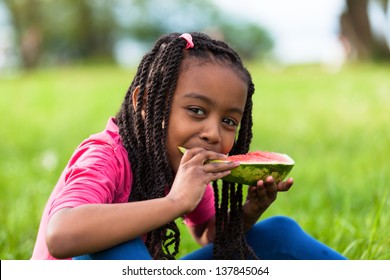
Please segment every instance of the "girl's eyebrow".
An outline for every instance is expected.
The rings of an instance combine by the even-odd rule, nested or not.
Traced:
[[[201,100],[211,106],[215,106],[215,102],[211,99],[204,95],[198,93],[192,92],[191,92],[184,94],[185,99],[186,98],[190,98],[197,99]],[[243,115],[243,111],[241,108],[237,107],[232,107],[228,109],[229,112],[236,113]]]

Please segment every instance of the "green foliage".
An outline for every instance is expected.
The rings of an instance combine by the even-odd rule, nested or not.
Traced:
[[[388,162],[390,133],[388,118],[390,84],[387,66],[375,65],[358,65],[345,67],[341,72],[331,74],[316,66],[292,67],[275,72],[255,64],[248,67],[252,73],[256,86],[254,113],[254,140],[251,149],[267,150],[289,154],[296,162],[291,174],[295,181],[293,188],[287,193],[282,193],[262,218],[277,215],[286,215],[292,217],[311,235],[353,259],[390,259],[390,240],[389,235],[390,207]],[[101,130],[104,126],[108,117],[115,114],[131,81],[133,72],[111,66],[84,67],[44,70],[6,79],[0,79],[0,116],[2,120],[0,135],[2,142],[0,149],[0,259],[26,259],[30,258],[43,208],[52,189],[75,147],[86,137]],[[178,221],[182,230],[181,255],[199,247],[191,239],[183,224]]]
[[[221,29],[226,41],[236,49],[244,59],[251,60],[258,58],[264,58],[269,52],[273,46],[273,40],[270,34],[264,29],[257,25],[250,22],[243,23],[243,20],[239,20],[235,19],[237,20],[226,21],[226,24],[221,24]]]

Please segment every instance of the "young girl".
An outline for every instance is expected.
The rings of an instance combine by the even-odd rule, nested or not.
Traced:
[[[188,255],[183,259],[344,259],[341,255],[309,236],[291,219],[283,217],[270,218],[257,223],[258,219],[276,198],[278,191],[288,191],[294,182],[291,178],[283,182],[275,182],[272,177],[259,181],[256,186],[250,186],[244,203],[242,186],[218,180],[229,174],[231,170],[239,165],[235,162],[221,163],[208,161],[215,159],[226,159],[226,155],[238,154],[248,152],[252,136],[252,96],[254,89],[251,77],[237,54],[225,43],[212,39],[202,33],[180,34],[173,33],[160,38],[152,50],[143,57],[133,81],[115,118],[110,118],[104,131],[91,136],[78,147],[62,174],[44,210],[32,259],[174,259],[179,250],[180,233],[175,221],[181,217],[194,239],[204,247]],[[183,154],[179,151],[179,145],[188,150]]]

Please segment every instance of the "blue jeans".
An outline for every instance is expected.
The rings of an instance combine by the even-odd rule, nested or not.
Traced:
[[[246,234],[246,238],[248,243],[252,248],[259,259],[268,260],[341,260],[346,258],[334,250],[316,240],[303,231],[295,221],[289,218],[281,216],[276,216],[264,220],[255,224]],[[112,248],[96,253],[85,255],[73,258],[77,260],[89,260],[93,259],[102,260],[143,260],[152,259],[144,243],[140,238],[126,242]],[[209,244],[181,258],[184,260],[203,260],[212,259],[213,244]]]

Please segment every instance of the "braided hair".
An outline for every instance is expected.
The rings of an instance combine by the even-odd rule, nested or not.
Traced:
[[[160,38],[151,51],[142,58],[134,78],[126,94],[121,107],[116,117],[120,135],[132,166],[133,174],[133,183],[129,201],[139,201],[163,197],[165,196],[167,186],[173,185],[174,175],[171,171],[166,150],[166,142],[170,108],[180,69],[181,62],[186,59],[196,59],[203,62],[213,62],[233,68],[248,85],[248,93],[244,112],[235,144],[229,154],[239,154],[248,152],[252,136],[252,96],[254,89],[251,77],[236,52],[225,43],[211,38],[203,33],[193,32],[192,36],[195,47],[185,51],[186,41],[177,33],[171,33]],[[255,257],[244,238],[242,218],[242,186],[223,181],[220,187],[217,182],[213,182],[215,196],[216,218],[216,237],[214,245],[214,258],[223,259],[230,259]],[[146,246],[154,259],[174,259],[178,251],[180,240],[180,232],[174,220],[167,224],[148,233],[146,241]],[[133,105],[133,96],[134,91],[138,91],[135,109]],[[144,109],[145,115],[140,114]]]

